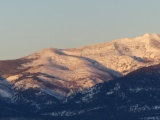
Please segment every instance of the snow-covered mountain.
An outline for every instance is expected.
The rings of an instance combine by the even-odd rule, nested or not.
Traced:
[[[55,99],[55,98],[45,94],[39,94],[39,91],[34,89],[19,92],[17,96],[22,97],[15,103],[7,104],[3,104],[0,108],[1,112],[0,113],[0,117],[6,115],[7,117],[11,116],[11,118],[16,117],[36,117],[36,120],[48,119],[61,120],[98,120],[96,119],[105,120],[121,120],[125,119],[134,120],[158,120],[160,117],[160,86],[160,65],[153,66],[141,68],[123,77],[113,79],[113,80],[98,84],[92,87],[67,97],[62,100]],[[7,106],[7,108],[4,107]]]
[[[108,68],[118,72],[123,75],[142,67],[147,66],[153,65],[159,63],[160,57],[160,34],[146,34],[144,35],[139,37],[131,38],[126,38],[105,43],[99,44],[83,47],[78,48],[74,49],[63,50],[63,52],[70,55],[81,56],[95,60],[104,66]]]
[[[93,86],[99,83],[101,83],[107,80],[110,80],[117,77],[118,73],[112,70],[108,69],[104,66],[100,64],[96,61],[91,59],[78,56],[74,56],[65,54],[60,50],[52,48],[48,49],[45,49],[32,55],[20,59],[14,60],[4,61],[0,61],[0,68],[4,68],[0,70],[0,75],[4,78],[10,83],[11,83],[15,90],[22,90],[22,89],[26,90],[32,88],[36,88],[59,99],[63,99],[64,97],[69,95],[78,91],[80,91]]]
[[[32,115],[47,115],[54,116],[58,115],[63,116],[79,115],[90,111],[100,109],[103,105],[109,105],[105,101],[109,98],[103,98],[102,105],[98,106],[102,103],[96,103],[103,96],[107,95],[106,97],[114,92],[106,88],[103,92],[101,86],[105,86],[105,84],[112,83],[113,79],[117,81],[117,83],[113,81],[114,85],[109,89],[113,89],[119,82],[116,80],[127,79],[131,79],[131,77],[122,77],[126,75],[133,77],[136,83],[136,78],[140,80],[140,84],[142,84],[144,79],[136,77],[143,75],[144,72],[151,75],[150,77],[144,76],[148,80],[158,74],[159,76],[159,66],[152,74],[152,70],[150,66],[157,65],[160,63],[160,34],[146,34],[140,37],[132,38],[127,38],[99,44],[77,48],[69,49],[64,49],[50,48],[44,49],[38,52],[28,56],[19,59],[13,60],[0,61],[0,102],[1,108],[4,112],[0,113],[0,115],[4,115],[5,111],[10,111],[11,115],[27,114]],[[82,104],[87,105],[88,103],[98,105],[87,108]],[[68,108],[67,105],[81,107],[76,110],[72,108]],[[126,81],[122,84],[129,84],[127,80],[123,80]],[[117,96],[122,97],[119,92],[114,95],[119,95]],[[134,91],[139,90],[136,86]],[[67,113],[65,109],[70,109]],[[118,86],[114,88],[119,90]],[[126,87],[123,89],[132,89]],[[73,104],[69,102],[73,100]],[[159,80],[158,77],[154,79]],[[138,92],[134,92],[135,95]],[[138,84],[133,82],[133,84]],[[132,72],[137,71],[139,72]]]
[[[92,120],[99,120],[97,119],[104,120],[159,120],[160,118],[160,83],[160,64],[158,65],[141,68],[123,77],[115,79],[111,81],[105,82],[97,85],[89,89],[83,91],[71,96],[66,99],[58,110],[62,112],[57,112],[52,111],[52,112],[47,111],[47,108],[46,110],[48,114],[44,114],[47,115],[56,116],[64,116],[73,115],[74,119],[87,120],[91,119]]]
[[[0,75],[13,85],[15,89],[20,89],[39,88],[43,91],[47,92],[60,99],[71,94],[76,92],[93,86],[99,83],[118,77],[120,77],[133,71],[139,68],[158,64],[160,60],[160,34],[146,34],[142,36],[134,38],[126,38],[109,42],[83,47],[71,49],[64,49],[48,48],[23,58],[15,60],[4,61],[0,61]]]

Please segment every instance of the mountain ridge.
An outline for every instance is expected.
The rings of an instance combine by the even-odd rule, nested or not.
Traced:
[[[16,88],[23,89],[28,89],[33,87],[34,89],[35,83],[38,88],[46,89],[47,93],[51,93],[56,95],[58,94],[65,97],[74,93],[91,87],[99,83],[103,83],[104,81],[111,80],[117,77],[121,77],[127,74],[140,68],[154,65],[159,64],[160,56],[160,34],[146,34],[140,37],[130,38],[126,38],[109,42],[76,48],[71,49],[67,49],[47,48],[42,50],[38,52],[16,60],[0,61],[0,68],[4,68],[0,70],[0,76],[4,78]]]
[[[108,119],[113,120],[129,119],[132,120],[144,120],[152,118],[155,119],[160,118],[160,113],[159,115],[160,107],[160,100],[158,99],[160,95],[159,93],[160,89],[159,90],[160,76],[160,65],[155,65],[153,66],[141,68],[124,76],[125,77],[116,78],[113,80],[98,84],[92,87],[82,91],[76,93],[69,96],[62,100],[56,99],[50,95],[39,92],[38,89],[34,89],[22,90],[17,94],[15,94],[15,98],[13,103],[6,103],[1,105],[2,101],[0,98],[0,103],[1,107],[0,108],[1,111],[0,116],[23,117],[35,117],[43,119],[49,119],[62,120],[60,119],[68,120],[72,120],[76,119],[81,120],[86,120],[90,119],[97,120],[97,119],[104,120]],[[152,72],[148,72],[149,69]]]
[[[159,113],[160,103],[158,98],[159,96],[160,56],[160,34],[146,34],[142,36],[134,38],[126,38],[111,42],[77,48],[71,49],[67,49],[47,48],[33,54],[19,59],[13,60],[0,61],[0,109],[1,111],[0,116],[32,116],[49,117],[57,119],[60,117],[67,120],[66,116],[71,116],[75,119],[81,118],[88,119],[94,119],[102,116],[106,118],[106,119],[117,120],[117,118],[130,119],[130,116],[125,116],[126,113],[137,119],[155,117],[160,117]],[[144,99],[140,97],[144,95]]]

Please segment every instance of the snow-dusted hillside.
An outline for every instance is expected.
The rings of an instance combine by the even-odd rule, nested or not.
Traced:
[[[160,47],[160,35],[156,34],[146,34],[142,36],[130,39],[127,38],[105,43],[83,47],[70,49],[65,49],[47,48],[28,56],[19,59],[13,60],[0,61],[0,117],[17,116],[41,116],[45,117],[62,116],[68,116],[79,115],[76,117],[88,118],[88,116],[91,118],[102,116],[112,118],[117,112],[121,116],[125,117],[124,114],[130,114],[134,116],[136,115],[142,119],[141,112],[145,117],[156,116],[160,109],[159,94]],[[146,97],[141,99],[141,96]],[[152,65],[156,66],[151,67]]]
[[[124,75],[139,68],[146,66],[154,65],[159,63],[160,57],[160,34],[146,34],[144,35],[139,37],[133,38],[126,38],[118,40],[113,40],[115,41],[99,44],[83,47],[78,48],[74,49],[63,50],[63,52],[70,55],[81,56],[96,60],[97,61],[104,66],[108,68],[116,71]]]
[[[70,95],[75,92],[80,91],[93,86],[99,83],[118,77],[120,77],[135,70],[142,67],[154,65],[158,64],[160,60],[160,34],[146,34],[142,36],[130,39],[126,38],[109,42],[84,47],[69,49],[62,49],[50,48],[44,49],[38,52],[23,58],[15,60],[4,61],[0,61],[0,75],[13,85],[13,88],[18,91],[18,90],[38,89],[43,92],[59,99],[63,99],[66,96]]]
[[[42,91],[59,99],[63,99],[63,97],[64,97],[76,92],[76,91],[80,91],[93,86],[99,83],[101,83],[107,80],[110,80],[117,77],[118,73],[115,72],[98,63],[97,61],[82,57],[78,56],[74,56],[65,54],[61,50],[52,48],[48,48],[26,57],[20,59],[14,60],[4,61],[0,61],[0,67],[4,69],[0,70],[0,75],[13,85],[14,90],[27,90],[32,88],[35,89],[39,88],[41,92]]]
[[[160,73],[160,64],[155,66],[145,67],[137,70],[123,77],[117,78],[113,80],[96,85],[95,86],[67,97],[64,99],[59,101],[53,97],[52,97],[41,92],[37,89],[22,90],[17,94],[16,94],[14,98],[19,97],[16,101],[10,104],[5,104],[0,101],[0,118],[4,117],[11,117],[11,119],[16,119],[13,117],[25,117],[29,119],[35,117],[35,120],[66,120],[109,120],[159,120],[160,116]]]
[[[83,47],[71,49],[62,49],[50,48],[44,49],[36,53],[20,59],[7,61],[0,61],[0,68],[4,68],[0,70],[0,75],[5,78],[9,82],[13,84],[15,89],[20,89],[39,88],[46,91],[50,94],[57,96],[58,94],[58,98],[69,95],[77,91],[94,86],[98,83],[101,83],[107,80],[110,80],[116,77],[119,77],[137,69],[142,67],[154,65],[158,64],[160,60],[160,34],[146,34],[139,37],[128,39],[130,38],[126,38],[109,42]]]

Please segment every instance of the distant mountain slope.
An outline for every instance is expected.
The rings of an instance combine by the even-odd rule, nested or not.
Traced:
[[[0,61],[0,76],[6,79],[10,83],[11,83],[13,88],[17,91],[32,89],[39,89],[40,91],[53,96],[58,99],[62,99],[76,92],[81,91],[87,88],[89,88],[99,83],[113,79],[122,76],[140,68],[158,64],[160,60],[160,34],[146,34],[142,36],[130,39],[127,38],[105,43],[88,46],[84,47],[69,49],[63,49],[49,48],[45,49],[33,54],[20,59],[12,60]]]
[[[73,117],[70,117],[74,119],[85,120],[90,120],[88,119],[95,120],[127,120],[125,119],[134,120],[156,120],[160,119],[160,84],[160,65],[155,65],[157,66],[146,67],[148,68],[142,68],[127,75],[123,77],[115,79],[111,81],[100,84],[97,85],[89,89],[71,96],[66,99],[58,110],[50,112],[49,111],[54,109],[52,108],[43,110],[43,112],[46,112],[46,115],[57,116],[67,116],[69,115]]]
[[[11,83],[14,89],[18,91],[23,89],[26,90],[32,88],[36,88],[59,99],[63,99],[64,97],[76,92],[93,86],[99,83],[101,83],[107,80],[110,80],[117,77],[118,73],[105,67],[97,62],[97,61],[78,56],[73,56],[64,54],[61,50],[55,49],[49,48],[51,49],[45,49],[41,51],[26,57],[20,59],[14,60],[4,61],[0,61],[0,68],[2,68],[0,71],[0,75],[6,79],[7,81]]]
[[[105,66],[110,69],[117,71],[122,74],[124,75],[130,73],[130,72],[142,67],[147,66],[158,64],[160,59],[160,34],[146,34],[144,35],[139,37],[131,38],[126,38],[118,40],[115,40],[111,42],[101,43],[103,44],[97,44],[89,46],[72,49],[63,50],[63,52],[70,55],[81,56],[96,60],[97,61],[101,64]]]
[[[102,44],[93,45],[74,49],[61,49],[51,48],[45,49],[31,55],[19,59],[13,60],[0,61],[0,117],[37,117],[50,119],[77,120],[99,119],[110,120],[121,120],[125,119],[134,120],[160,119],[160,88],[160,46],[160,35],[156,34],[145,34],[145,35],[131,39],[123,39]]]
[[[132,120],[155,120],[160,118],[160,76],[160,65],[151,66],[139,69],[123,77],[119,78],[99,84],[95,86],[67,97],[67,98],[60,100],[55,97],[44,92],[39,91],[39,89],[35,89],[31,88],[27,90],[22,90],[15,94],[13,98],[14,98],[12,103],[7,103],[3,104],[8,107],[4,109],[0,112],[4,112],[7,117],[9,116],[14,117],[14,116],[23,117],[35,117],[43,119],[68,120],[98,120],[123,120],[127,119]],[[0,116],[4,116],[4,114],[0,114]]]

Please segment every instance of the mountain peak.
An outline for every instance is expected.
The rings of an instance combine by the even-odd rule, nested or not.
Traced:
[[[144,37],[150,37],[152,34],[147,33],[142,36]]]
[[[57,49],[58,48],[45,48],[39,51],[44,52],[53,51]]]
[[[147,38],[156,39],[160,39],[160,34],[152,33],[154,34],[145,33],[147,34],[145,34],[141,37]]]

